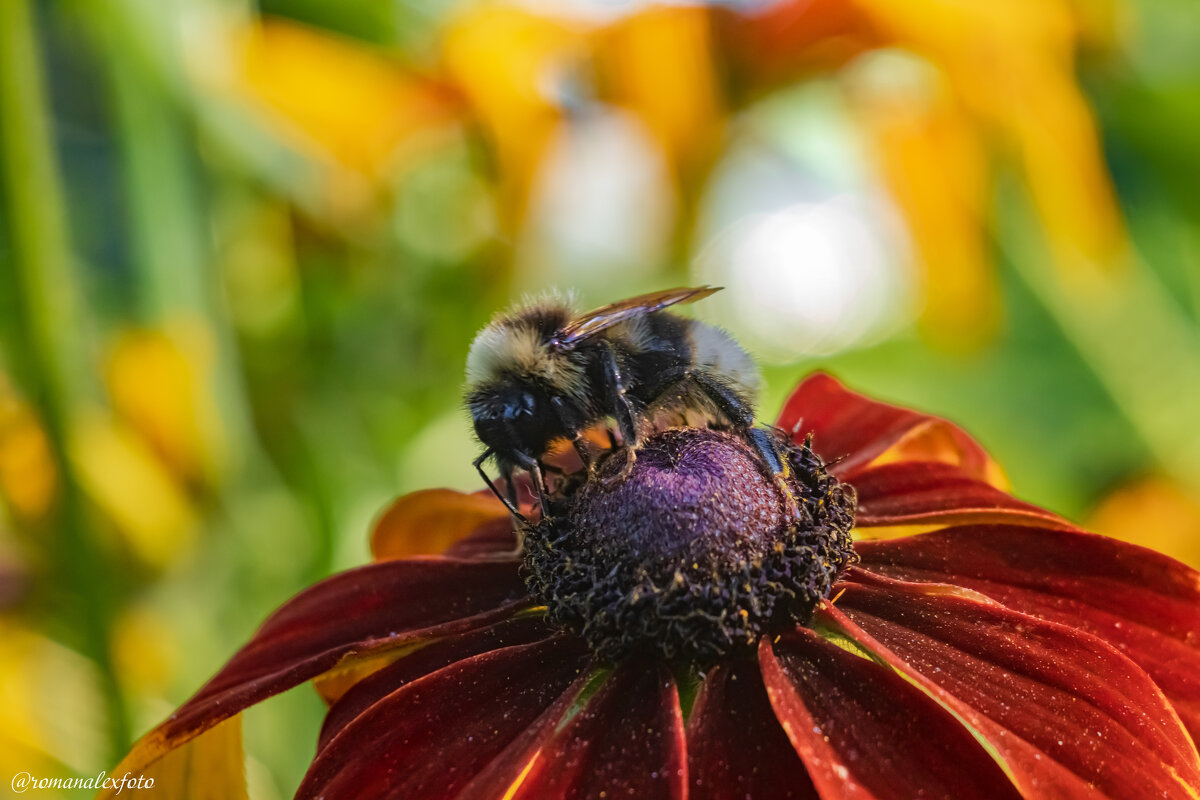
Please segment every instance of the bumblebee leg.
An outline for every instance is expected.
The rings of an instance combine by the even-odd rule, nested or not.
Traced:
[[[579,456],[583,465],[587,470],[589,474],[593,471],[593,461],[592,456],[585,444],[585,439],[583,431],[577,432],[572,441],[575,450]]]
[[[572,444],[582,463],[590,474],[592,467],[592,456],[585,446],[584,421],[580,413],[571,409],[561,396],[553,396],[552,403],[563,429],[567,431],[573,431]]]
[[[774,482],[782,497],[786,513],[797,520],[800,516],[800,508],[787,482],[790,472],[787,459],[773,433],[766,429],[754,426],[752,406],[742,395],[732,388],[704,373],[694,372],[690,376],[721,413],[758,453],[764,474]]]
[[[603,377],[605,384],[603,388],[613,404],[612,410],[622,436],[623,442],[627,449],[636,447],[640,440],[634,410],[626,394],[626,388],[615,351],[611,345],[605,342],[602,346],[602,357],[604,365]]]
[[[539,461],[539,465],[546,483],[548,490],[559,491],[556,487],[560,487],[565,483],[567,472],[562,468],[552,463]],[[550,476],[555,476],[552,484]]]
[[[540,461],[524,453],[517,453],[518,464],[528,472],[534,485],[535,493],[537,494],[543,518],[549,516],[549,510],[546,487]]]
[[[502,477],[505,483],[509,507],[519,507],[517,484],[513,479],[513,469],[510,464],[506,464],[502,472]],[[523,552],[523,545],[528,519],[521,514],[514,525],[516,542],[515,553],[519,554]]]
[[[515,507],[519,507],[518,489],[516,483],[513,479],[513,470],[510,465],[503,469],[501,476],[505,483],[507,499],[510,504]]]
[[[516,500],[515,488],[511,480],[506,481],[509,492],[508,498],[502,495],[483,468],[483,462],[494,452],[490,449],[474,460],[473,465],[491,491],[506,507],[512,516],[521,523],[526,522],[526,518],[519,511]]]
[[[783,500],[785,512],[794,519],[799,519],[801,515],[799,506],[786,479],[790,476],[787,455],[781,452],[778,442],[770,430],[760,427],[752,427],[746,430],[746,438],[759,454],[761,466],[765,467],[764,472],[775,484]]]
[[[695,371],[687,375],[709,399],[734,428],[748,431],[754,424],[754,411],[750,402],[732,387],[704,372]]]

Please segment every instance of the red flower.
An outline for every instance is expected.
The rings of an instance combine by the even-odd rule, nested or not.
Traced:
[[[395,532],[415,522],[428,533],[451,526],[468,534],[441,555],[390,559],[331,577],[287,602],[204,688],[137,746],[116,773],[200,757],[231,744],[222,721],[269,696],[314,678],[331,706],[298,798],[635,798],[1196,797],[1200,792],[1200,761],[1193,740],[1200,729],[1200,575],[1166,556],[1088,533],[997,488],[998,470],[978,445],[953,424],[854,395],[822,374],[802,383],[777,422],[783,430],[809,434],[834,475],[857,490],[856,557],[804,624],[791,623],[747,647],[692,665],[639,653],[600,663],[580,635],[555,627],[528,593],[506,516],[488,500],[439,490],[402,499],[376,533],[376,553],[388,557],[402,544]]]

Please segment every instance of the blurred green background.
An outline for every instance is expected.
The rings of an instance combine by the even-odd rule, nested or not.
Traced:
[[[468,419],[459,402],[463,362],[472,335],[500,307],[547,286],[577,289],[587,306],[678,283],[714,283],[728,287],[693,311],[733,332],[765,365],[767,419],[805,372],[824,367],[862,391],[950,417],[976,435],[1005,467],[1017,494],[1096,528],[1200,564],[1200,19],[1191,0],[912,0],[807,0],[699,5],[628,2],[423,3],[412,0],[5,0],[0,3],[0,752],[0,772],[69,776],[110,768],[131,743],[196,689],[279,603],[313,580],[366,560],[370,521],[398,493],[434,486],[477,489]],[[289,797],[313,752],[322,708],[314,692],[301,688],[245,715],[251,797]]]

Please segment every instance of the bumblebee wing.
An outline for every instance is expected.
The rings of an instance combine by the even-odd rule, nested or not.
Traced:
[[[719,291],[724,287],[701,286],[697,287],[679,287],[645,294],[612,303],[583,314],[572,319],[554,337],[561,344],[570,344],[589,338],[618,323],[636,317],[653,313],[673,305],[695,302]]]

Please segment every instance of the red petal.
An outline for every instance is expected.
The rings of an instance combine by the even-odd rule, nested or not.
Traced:
[[[1067,526],[1066,522],[1049,512],[1017,500],[1005,492],[965,474],[955,466],[939,462],[907,461],[870,467],[855,475],[853,483],[858,499],[857,526],[864,527],[932,523],[949,524],[985,521],[1021,524]]]
[[[542,616],[527,616],[502,621],[490,626],[435,641],[358,682],[331,707],[322,727],[318,745],[318,753],[343,728],[381,699],[407,684],[451,664],[488,651],[529,643],[551,637],[554,633]]]
[[[818,373],[806,379],[793,393],[785,404],[777,425],[800,441],[809,433],[814,435],[813,448],[827,461],[837,461],[830,469],[840,477],[850,476],[905,437],[923,426],[934,426],[956,452],[956,461],[967,474],[983,479],[989,472],[989,460],[984,450],[960,428],[937,418],[873,400],[848,390],[831,376]]]
[[[530,602],[514,561],[473,561],[434,557],[382,562],[340,573],[300,593],[272,615],[246,645],[204,687],[149,736],[163,741],[168,750],[249,706],[327,671],[348,654],[394,646],[421,636],[444,635],[490,624]]]
[[[703,684],[688,721],[687,734],[690,791],[689,800],[725,800],[729,798],[753,798],[757,800],[818,797],[805,768],[776,717],[768,699],[758,667],[754,662],[736,662],[711,670]]]
[[[687,766],[685,737],[675,681],[660,667],[647,664],[627,663],[619,667],[580,711],[545,744],[511,800],[565,800],[569,798],[631,797],[646,800],[687,797]]]
[[[440,554],[484,525],[498,521],[511,525],[509,514],[502,503],[488,491],[469,494],[448,489],[427,489],[403,495],[392,503],[375,523],[371,540],[371,550],[376,561],[413,556],[419,554]]]
[[[759,648],[760,665],[771,704],[822,798],[852,800],[883,799],[910,800],[915,797],[1016,799],[1019,795],[996,763],[949,712],[891,670],[825,640],[806,628],[797,628],[772,646],[765,638]]]
[[[1172,702],[1193,737],[1200,738],[1200,574],[1185,565],[1150,550],[1092,534],[1074,531],[1052,531],[1025,527],[993,525],[957,527],[922,535],[889,541],[856,543],[863,569],[904,580],[948,583],[975,589],[1017,610],[1085,630],[1114,645],[1149,674]]]
[[[517,551],[516,532],[511,518],[506,515],[503,519],[496,519],[479,525],[467,536],[448,547],[445,552],[448,557],[471,558],[511,555]]]
[[[386,696],[341,730],[316,757],[296,794],[297,800],[312,798],[367,800],[389,797],[429,800],[453,797],[512,742],[550,709],[556,719],[565,708],[564,693],[574,697],[583,686],[582,676],[589,657],[573,638],[559,637],[541,642],[505,648],[468,658],[421,678]]]
[[[1003,759],[1024,792],[1074,797],[1090,797],[1095,788],[1109,798],[1182,797],[1186,786],[1200,787],[1200,758],[1175,713],[1151,679],[1124,656],[1094,636],[1058,624],[1038,620],[990,601],[955,595],[941,587],[876,578],[868,585],[855,583],[851,577],[835,608],[825,610],[861,647],[921,684],[978,731]]]

